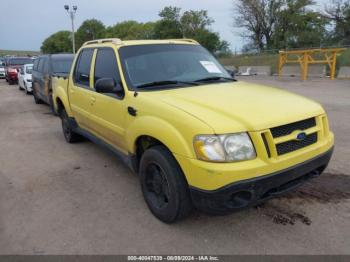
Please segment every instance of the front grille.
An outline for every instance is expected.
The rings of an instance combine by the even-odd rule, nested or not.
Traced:
[[[281,143],[276,145],[276,147],[278,155],[282,155],[305,147],[313,144],[317,142],[317,133],[312,133],[314,134],[307,135],[305,139],[301,141],[297,141],[293,140]]]
[[[295,131],[296,130],[305,130],[310,128],[316,126],[316,122],[315,118],[310,118],[305,120],[304,120],[288,124],[276,127],[270,129],[273,137],[276,138],[288,135]]]

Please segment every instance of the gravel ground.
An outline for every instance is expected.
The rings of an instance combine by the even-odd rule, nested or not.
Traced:
[[[195,212],[189,218],[174,225],[163,224],[150,214],[142,197],[137,177],[131,172],[111,153],[88,141],[72,145],[65,142],[62,133],[59,119],[50,114],[48,106],[34,104],[32,96],[26,95],[15,86],[9,86],[4,80],[0,81],[0,254],[205,254],[350,254],[350,143],[349,139],[350,121],[350,81],[335,81],[316,79],[302,82],[297,79],[277,80],[273,78],[241,78],[241,80],[266,84],[287,89],[314,99],[322,103],[328,112],[332,129],[336,136],[336,146],[334,156],[325,174],[283,197],[269,201],[261,206],[225,216],[215,217]]]

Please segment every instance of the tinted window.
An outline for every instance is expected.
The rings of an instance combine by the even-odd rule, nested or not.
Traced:
[[[43,72],[46,73],[50,72],[49,71],[49,58],[47,57],[43,60],[45,61],[44,64]]]
[[[209,52],[199,45],[165,44],[157,44],[155,45],[137,45],[121,47],[119,50],[120,57],[124,73],[129,86],[136,87],[149,83],[161,81],[176,81],[191,82],[206,78],[219,77],[231,78],[227,72],[213,56]]]
[[[85,86],[89,86],[89,81],[91,62],[93,54],[93,49],[85,49],[83,50],[82,50],[79,56],[79,57],[75,72],[75,76],[74,78],[76,82],[80,84]]]
[[[37,71],[38,69],[38,65],[39,59],[36,59],[34,62],[34,64],[33,69]]]
[[[74,56],[70,56],[72,57],[56,58],[54,58],[52,62],[52,69],[54,73],[69,73],[70,71]]]
[[[40,58],[39,60],[38,69],[39,72],[43,72],[44,65],[45,59],[44,58]]]
[[[29,58],[11,58],[9,61],[9,65],[18,65],[31,64],[33,61],[33,59]]]
[[[116,81],[114,82],[119,84],[120,80],[118,69],[115,53],[113,49],[107,48],[109,49],[99,49],[97,53],[95,65],[94,80],[94,84],[98,79],[105,78],[112,78]]]

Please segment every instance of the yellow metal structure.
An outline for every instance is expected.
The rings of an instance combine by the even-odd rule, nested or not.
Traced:
[[[205,190],[215,190],[238,181],[266,175],[288,168],[313,158],[326,152],[333,146],[334,138],[329,129],[328,122],[324,109],[317,103],[301,96],[279,89],[239,81],[235,82],[211,84],[176,89],[162,90],[155,90],[151,92],[140,92],[135,97],[135,91],[129,90],[125,78],[125,73],[122,69],[119,54],[119,49],[127,45],[170,44],[179,44],[198,45],[195,41],[181,40],[123,41],[117,40],[105,40],[89,42],[82,47],[78,54],[85,48],[91,48],[108,47],[114,50],[121,73],[121,78],[125,93],[124,99],[118,99],[95,92],[91,80],[88,88],[81,88],[74,83],[73,79],[75,60],[69,79],[59,78],[53,78],[53,96],[56,110],[60,104],[66,111],[69,117],[74,118],[79,126],[127,156],[137,154],[137,142],[140,137],[148,136],[155,139],[167,147],[181,167],[190,186]],[[254,160],[228,163],[220,163],[206,162],[198,159],[193,146],[193,140],[197,135],[204,134],[209,135],[238,133],[247,131],[253,143],[257,154]],[[276,152],[276,144],[295,139],[293,134],[274,139],[270,132],[270,128],[302,120],[308,118],[315,118],[317,123],[315,127],[305,130],[305,134],[318,133],[318,143],[279,157]],[[266,141],[272,150],[269,157],[262,137],[263,133],[267,137]],[[127,107],[137,108],[137,117],[132,116],[127,113]],[[96,56],[96,49],[92,59],[91,74],[94,70],[94,63]],[[305,54],[306,58],[309,62],[309,54]],[[284,63],[288,60],[283,58]],[[337,51],[333,51],[335,56]]]
[[[327,64],[330,68],[330,76],[331,80],[334,80],[335,74],[337,54],[345,50],[345,48],[331,48],[329,49],[311,49],[303,50],[279,51],[279,58],[278,73],[281,78],[282,69],[285,64],[299,63],[301,67],[301,76],[302,80],[306,80],[308,76],[308,69],[310,64]]]

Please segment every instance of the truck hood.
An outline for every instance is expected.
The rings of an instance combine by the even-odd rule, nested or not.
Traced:
[[[322,106],[316,102],[301,96],[281,89],[243,82],[232,82],[197,86],[187,88],[173,89],[150,93],[167,104],[182,110],[205,123],[211,127],[216,134],[224,133],[262,130],[319,115],[324,113]]]

